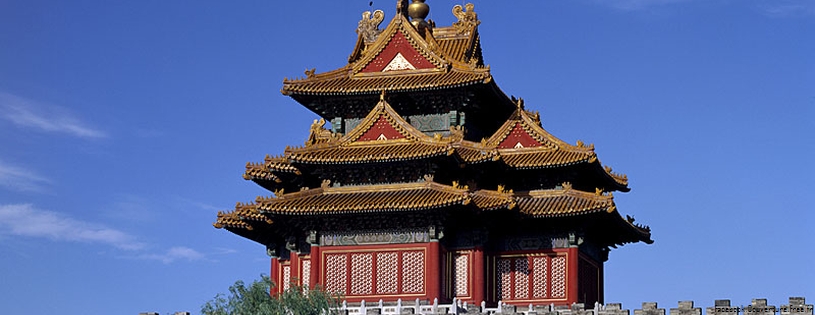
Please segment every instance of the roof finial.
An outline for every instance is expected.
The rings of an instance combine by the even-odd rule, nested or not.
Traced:
[[[385,101],[386,92],[387,91],[383,89],[380,94],[380,101]]]
[[[408,7],[408,14],[411,19],[411,24],[419,30],[429,27],[429,23],[424,19],[428,16],[430,8],[425,2],[425,0],[412,0],[412,3]]]

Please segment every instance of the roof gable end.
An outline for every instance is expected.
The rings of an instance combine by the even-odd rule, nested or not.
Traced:
[[[426,39],[412,26],[405,16],[397,14],[386,28],[378,36],[376,41],[368,46],[359,58],[352,66],[354,74],[391,74],[407,70],[446,70],[447,62],[431,48],[438,47],[431,35]]]

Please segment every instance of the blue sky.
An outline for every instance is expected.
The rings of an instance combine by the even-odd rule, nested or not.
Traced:
[[[238,279],[251,280],[270,269],[263,247],[212,226],[216,212],[269,193],[241,178],[245,163],[302,143],[315,116],[279,92],[284,77],[299,77],[307,67],[322,72],[343,66],[355,40],[354,29],[369,1],[29,1],[0,1],[0,273],[0,292],[6,313],[125,314],[192,311]],[[528,109],[539,110],[545,128],[565,141],[594,143],[602,162],[629,176],[632,192],[614,195],[620,211],[653,228],[654,245],[632,244],[613,251],[606,266],[606,299],[632,309],[653,300],[668,308],[691,298],[706,307],[715,299],[730,298],[735,305],[749,304],[751,298],[767,297],[773,305],[785,304],[789,295],[815,299],[815,245],[811,179],[815,173],[809,161],[815,151],[815,4],[810,0],[553,0],[549,1],[476,1],[485,59],[505,93],[525,98]],[[450,8],[461,1],[430,0],[432,18],[441,26],[454,22]],[[392,18],[395,1],[376,0],[373,6]]]

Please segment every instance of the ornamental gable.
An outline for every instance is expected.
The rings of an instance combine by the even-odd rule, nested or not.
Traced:
[[[420,139],[429,138],[412,126],[392,108],[384,98],[384,93],[380,101],[362,121],[339,142],[348,144],[357,143],[363,143],[369,141],[406,140],[413,141]]]
[[[517,148],[536,147],[541,145],[541,143],[533,138],[526,130],[522,127],[520,122],[516,122],[514,126],[508,135],[496,147],[500,149],[513,148]]]
[[[387,44],[367,65],[362,68],[361,72],[365,73],[376,72],[385,72],[403,70],[428,69],[436,68],[435,65],[422,55],[408,40],[405,36],[402,31],[397,31]]]
[[[356,141],[390,140],[397,139],[405,138],[405,135],[398,131],[394,126],[389,123],[387,118],[383,115],[379,115],[378,119],[371,126],[368,130],[359,137]]]

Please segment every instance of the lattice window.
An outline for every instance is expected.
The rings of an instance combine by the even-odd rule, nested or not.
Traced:
[[[384,252],[382,253],[377,253],[376,258],[376,290],[378,294],[391,294],[398,293],[398,278],[399,274],[398,265],[398,252]]]
[[[534,257],[533,259],[532,276],[534,280],[533,283],[533,298],[547,298],[548,280],[547,268],[548,266],[548,257]]]
[[[307,291],[309,287],[310,282],[311,264],[310,260],[303,260],[301,266],[302,277],[301,275],[302,283],[302,287]]]
[[[454,264],[455,296],[468,296],[469,259],[469,255],[465,254],[459,254],[455,255]]]
[[[504,258],[499,258],[496,265],[498,292],[498,300],[523,300],[536,299],[565,298],[567,289],[566,256],[551,256],[535,256]]]
[[[515,259],[514,277],[515,292],[514,299],[527,299],[529,296],[529,263],[528,259],[524,258]]]
[[[552,298],[566,298],[566,256],[558,256],[552,258]]]
[[[372,271],[372,253],[364,253],[362,254],[351,254],[351,295],[357,295],[372,294],[372,289],[373,278]]]
[[[419,293],[424,291],[424,251],[403,251],[402,265],[403,275],[402,291],[406,293]]]
[[[326,258],[326,281],[325,286],[327,292],[343,295],[347,294],[346,290],[347,278],[347,256],[344,254],[330,254],[325,256]]]
[[[291,283],[291,266],[283,266],[283,280],[282,278],[283,285],[283,289],[287,291],[290,287]]]
[[[512,293],[512,267],[511,265],[512,259],[499,259],[497,263],[498,285],[498,300],[508,299],[512,299],[511,291]]]

